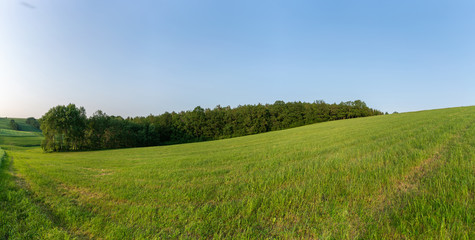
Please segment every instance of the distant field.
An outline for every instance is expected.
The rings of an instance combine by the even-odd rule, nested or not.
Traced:
[[[21,131],[36,132],[40,132],[40,130],[26,123],[26,119],[20,118],[0,118],[0,129],[10,129],[10,122],[12,119],[18,124],[19,124]]]
[[[41,142],[43,138],[41,132],[37,129],[25,123],[25,119],[14,118],[15,122],[19,124],[21,131],[15,131],[10,129],[10,118],[6,119],[4,118],[0,118],[0,147],[3,146],[5,147],[9,145],[20,146],[26,146],[24,147],[33,146],[40,146]]]
[[[40,146],[41,142],[41,140],[44,138],[40,135],[28,136],[10,136],[0,135],[0,147],[2,146],[7,148],[11,145],[28,147],[31,146]]]
[[[343,238],[400,239],[428,239],[432,238],[475,239],[475,107],[463,107],[327,122],[286,130],[224,140],[168,146],[88,152],[62,153],[43,153],[39,147],[21,147],[29,144],[15,143],[16,147],[3,146],[7,153],[0,171],[0,238],[80,238],[132,239],[187,238],[242,238],[339,239]]]

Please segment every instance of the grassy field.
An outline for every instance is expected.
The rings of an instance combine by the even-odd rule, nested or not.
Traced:
[[[40,146],[41,142],[43,138],[40,130],[35,128],[30,125],[26,124],[26,119],[14,118],[15,122],[19,124],[21,131],[15,131],[10,129],[10,122],[11,118],[5,119],[7,118],[0,118],[0,147],[3,146],[5,147],[18,146],[28,147],[33,146]]]
[[[53,239],[74,238],[138,239],[171,238],[260,238],[351,239],[355,238],[374,239],[390,238],[421,239],[475,239],[475,107],[462,107],[346,120],[323,123],[281,131],[224,140],[170,146],[73,153],[43,153],[39,147],[11,146],[2,145],[7,153],[0,170],[0,238],[49,238]]]
[[[21,131],[36,132],[40,132],[40,130],[26,123],[26,119],[22,118],[0,118],[0,129],[10,129],[10,121],[13,119],[20,127]]]

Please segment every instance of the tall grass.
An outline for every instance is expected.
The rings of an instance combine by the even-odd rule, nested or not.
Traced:
[[[41,203],[35,200],[34,194],[21,184],[21,180],[12,173],[16,171],[12,168],[12,161],[1,148],[0,151],[0,239],[68,239],[71,235],[56,226],[48,215],[41,206]]]
[[[45,154],[38,148],[17,148],[6,152],[14,163],[10,173],[17,177],[20,190],[30,192],[28,204],[45,216],[36,237],[41,238],[52,232],[62,237],[82,237],[114,239],[123,238],[149,239],[158,238],[441,238],[474,239],[475,193],[475,107],[465,107],[371,117],[323,123],[281,131],[225,140],[169,146],[86,152]]]

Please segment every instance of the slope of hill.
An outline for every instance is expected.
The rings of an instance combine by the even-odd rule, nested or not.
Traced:
[[[11,118],[0,118],[0,146],[22,146],[26,147],[31,146],[40,146],[41,142],[43,138],[40,130],[26,123],[26,119],[16,118],[12,118],[20,127],[21,131],[11,130],[10,127],[10,122]]]
[[[0,176],[4,190],[0,192],[1,213],[4,217],[0,225],[0,235],[12,238],[44,237],[65,238],[69,237],[118,239],[125,238],[306,238],[437,238],[474,239],[475,191],[475,107],[462,107],[328,122],[291,129],[244,137],[216,141],[169,146],[86,152],[44,154],[39,148],[19,148],[8,151]]]
[[[40,130],[26,123],[26,119],[22,118],[0,118],[0,129],[10,129],[10,121],[13,119],[19,126],[21,131],[32,132],[41,132]]]

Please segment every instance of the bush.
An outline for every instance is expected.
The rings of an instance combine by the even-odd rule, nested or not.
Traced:
[[[12,119],[10,122],[10,128],[13,130],[20,130],[20,128],[18,124]]]
[[[40,129],[40,124],[34,117],[30,117],[26,119],[26,123],[32,126],[37,129]]]

